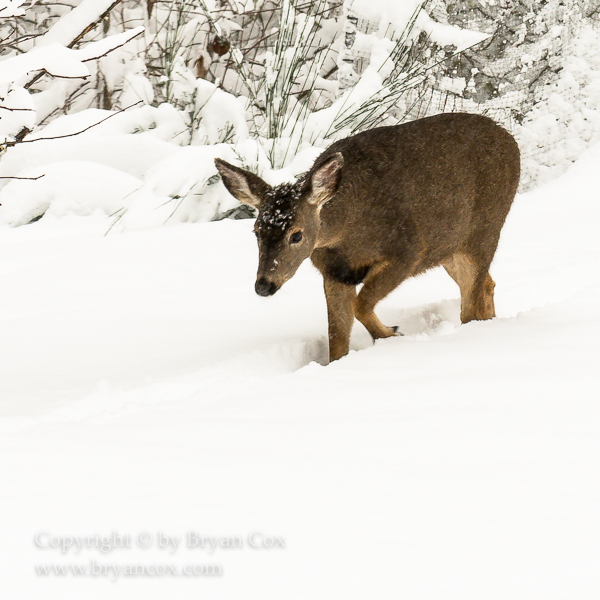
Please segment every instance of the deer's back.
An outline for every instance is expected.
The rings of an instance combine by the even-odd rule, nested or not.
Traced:
[[[418,253],[424,269],[438,263],[477,235],[485,236],[500,231],[517,189],[520,171],[519,149],[513,137],[490,119],[478,115],[449,113],[415,121],[397,126],[376,128],[336,142],[322,154],[313,167],[313,171],[335,152],[343,153],[344,165],[340,187],[333,200],[326,204],[321,215],[323,225],[341,249],[358,262],[370,262],[373,257],[413,260]]]

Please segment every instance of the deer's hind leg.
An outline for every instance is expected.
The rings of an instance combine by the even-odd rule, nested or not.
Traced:
[[[372,268],[365,279],[363,287],[356,298],[354,305],[355,317],[366,327],[373,339],[385,338],[397,335],[403,335],[398,333],[397,328],[385,326],[374,312],[375,305],[397,287],[406,277],[404,271],[388,263],[383,263]]]
[[[495,317],[494,294],[495,284],[489,273],[489,265],[487,261],[483,263],[477,261],[463,253],[457,253],[443,263],[444,268],[459,286],[461,294],[461,322],[465,323],[475,320],[487,320]]]

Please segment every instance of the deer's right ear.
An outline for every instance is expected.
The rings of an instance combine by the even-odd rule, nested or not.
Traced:
[[[230,164],[221,159],[215,158],[215,164],[221,176],[226,189],[239,201],[255,208],[259,208],[262,200],[270,187],[265,181],[253,173]]]

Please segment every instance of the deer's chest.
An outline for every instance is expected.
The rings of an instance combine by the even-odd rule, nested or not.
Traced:
[[[320,270],[324,277],[346,285],[357,285],[363,282],[371,267],[371,264],[354,264],[344,252],[336,249],[326,248],[321,248],[314,251],[311,259],[313,263]]]

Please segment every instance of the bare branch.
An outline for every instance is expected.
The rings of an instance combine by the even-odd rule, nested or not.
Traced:
[[[143,29],[131,37],[130,37],[117,46],[111,46],[107,51],[100,55],[92,57],[93,58],[85,59],[81,60],[81,62],[89,62],[93,60],[97,60],[107,55],[114,50],[121,47],[126,44],[133,39],[134,39],[143,33]]]
[[[142,100],[141,100],[127,107],[109,115],[103,119],[79,131],[69,134],[26,140],[24,139],[20,141],[8,141],[0,145],[6,147],[11,147],[23,143],[34,143],[32,142],[60,139],[77,136],[95,127],[113,117],[137,105],[142,104]]]
[[[12,108],[4,106],[0,106],[0,110],[5,110],[13,112],[15,111],[30,112],[35,112],[35,109],[25,108]]]
[[[67,47],[72,48],[88,33],[92,30],[113,10],[122,0],[115,0],[108,8],[105,12],[100,15],[94,22],[90,24],[70,43],[69,43]]]

